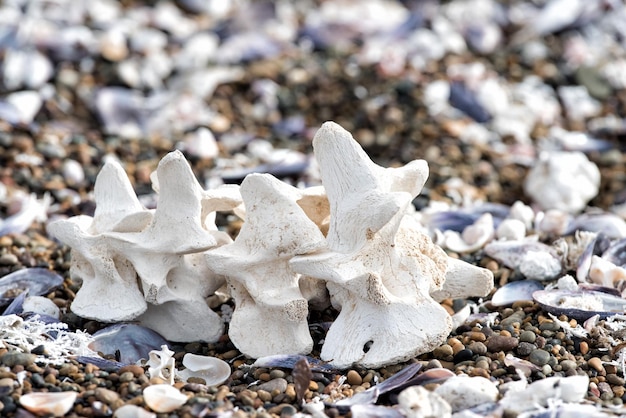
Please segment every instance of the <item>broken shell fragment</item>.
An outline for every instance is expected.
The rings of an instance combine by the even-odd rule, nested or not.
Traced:
[[[595,315],[599,315],[600,320],[616,314],[623,314],[626,310],[626,299],[602,292],[589,290],[568,291],[552,289],[554,290],[540,290],[533,293],[533,298],[544,310],[557,316],[563,314],[580,321],[584,321]]]
[[[183,358],[182,363],[186,368],[185,370],[179,370],[177,374],[182,380],[187,381],[191,378],[199,378],[204,380],[206,386],[216,386],[222,384],[230,377],[231,371],[230,365],[224,361],[215,357],[196,355],[188,352]]]
[[[77,398],[78,392],[66,391],[64,392],[34,392],[22,395],[19,400],[20,404],[29,411],[37,415],[52,415],[59,418],[69,412]]]
[[[168,384],[157,384],[155,385],[147,386],[143,391],[143,395],[144,401],[149,408],[158,413],[167,413],[175,410],[187,402],[187,397],[174,387]]]
[[[116,324],[100,330],[93,335],[94,339],[89,345],[92,350],[106,354],[114,354],[119,351],[119,361],[128,364],[133,364],[142,358],[147,359],[151,350],[155,350],[163,345],[167,345],[167,341],[157,333],[148,328],[133,324]]]
[[[513,304],[515,302],[525,300],[533,300],[533,293],[538,290],[543,290],[544,286],[539,282],[535,280],[521,280],[519,281],[510,282],[499,288],[493,295],[490,302],[495,306],[505,306]]]
[[[26,290],[28,290],[29,296],[40,296],[48,293],[62,285],[63,279],[60,275],[46,268],[26,268],[11,273],[0,278],[0,307],[8,305],[14,298]]]

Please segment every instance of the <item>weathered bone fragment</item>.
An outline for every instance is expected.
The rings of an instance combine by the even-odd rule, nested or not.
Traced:
[[[451,320],[445,310],[430,297],[431,282],[443,283],[447,266],[445,254],[440,250],[437,259],[415,256],[419,251],[409,251],[410,246],[397,245],[396,236],[403,217],[411,201],[421,190],[429,172],[425,161],[415,161],[402,168],[383,168],[373,163],[348,132],[331,121],[323,125],[314,138],[313,146],[330,203],[330,223],[327,239],[327,248],[314,254],[294,257],[290,263],[297,272],[326,280],[334,304],[341,312],[329,330],[320,356],[338,367],[347,367],[354,363],[373,368],[402,361],[432,349],[443,342],[451,329]]]
[[[145,311],[147,306],[137,282],[136,273],[130,262],[119,253],[113,244],[111,239],[103,235],[104,232],[113,231],[137,232],[148,224],[152,218],[152,213],[141,206],[123,169],[116,161],[110,161],[103,167],[96,180],[94,191],[96,209],[93,217],[82,215],[50,223],[47,230],[50,234],[72,248],[71,276],[82,280],[83,284],[72,303],[73,312],[81,316],[106,322],[124,321],[132,319]]]
[[[223,327],[220,317],[207,306],[204,299],[221,286],[224,280],[210,271],[201,252],[231,240],[207,220],[211,209],[231,209],[241,203],[231,190],[222,194],[218,192],[209,193],[202,190],[182,153],[176,151],[164,156],[157,169],[159,200],[156,210],[148,211],[141,207],[121,167],[115,162],[107,163],[98,177],[95,190],[96,210],[93,220],[88,217],[77,217],[51,224],[50,232],[73,248],[73,274],[84,282],[71,307],[77,314],[102,321],[117,321],[135,319],[151,305],[150,311],[138,319],[172,341],[216,341],[221,334]],[[202,320],[203,326],[193,320],[194,326],[179,326],[191,318]]]
[[[324,236],[314,222],[310,220],[298,204],[299,191],[267,174],[249,174],[243,182],[240,189],[246,210],[246,220],[239,234],[233,243],[205,252],[210,268],[217,273],[225,275],[235,302],[235,308],[229,328],[230,339],[241,352],[253,358],[278,354],[307,354],[312,348],[313,342],[308,330],[307,318],[308,310],[307,301],[303,296],[298,286],[299,275],[290,268],[289,261],[293,256],[310,253],[320,248],[324,242]]]

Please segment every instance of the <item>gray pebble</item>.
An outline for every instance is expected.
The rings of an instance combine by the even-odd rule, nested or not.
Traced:
[[[517,354],[520,356],[527,356],[532,352],[538,348],[533,344],[528,342],[520,342],[516,349]]]
[[[474,354],[483,355],[487,353],[488,351],[487,347],[484,343],[476,341],[473,342],[468,345],[468,349],[472,351]]]
[[[9,352],[0,357],[0,363],[1,363],[7,366],[12,367],[17,365],[28,366],[34,363],[37,357],[37,356],[32,354],[26,353],[13,352]]]
[[[540,349],[536,349],[529,354],[529,356],[528,360],[534,364],[538,366],[542,366],[547,365],[549,361],[551,356],[550,353],[544,350]]]
[[[571,360],[563,360],[560,364],[562,370],[565,371],[571,370],[575,370],[577,366],[577,364],[575,361]]]
[[[521,332],[520,336],[520,340],[521,342],[534,343],[536,339],[537,336],[535,332],[526,330],[528,331],[525,331]]]
[[[283,378],[276,378],[262,384],[258,386],[258,390],[264,390],[270,393],[277,389],[280,393],[284,393],[287,388],[288,384],[287,380]]]
[[[5,266],[18,264],[19,261],[17,256],[11,253],[8,253],[0,255],[0,265],[5,265]]]

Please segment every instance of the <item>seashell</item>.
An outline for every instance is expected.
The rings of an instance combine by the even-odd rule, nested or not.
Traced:
[[[562,272],[562,265],[560,259],[547,252],[537,251],[531,251],[526,252],[521,261],[519,268],[520,273],[524,275],[527,279],[544,281],[556,278]]]
[[[604,234],[607,238],[614,239],[619,239],[626,238],[626,221],[613,213],[601,212],[603,213],[588,213],[579,215],[571,221],[564,232],[564,235],[574,234],[573,233],[578,230],[587,231]]]
[[[39,93],[35,91],[20,91],[7,95],[4,100],[0,100],[0,118],[1,118],[11,124],[28,124],[32,123],[34,118],[43,104],[43,101]]]
[[[466,375],[458,375],[449,378],[433,391],[450,404],[453,412],[457,412],[463,410],[487,403],[493,403],[497,400],[499,393],[495,383],[486,378],[479,376],[470,377]]]
[[[14,272],[0,278],[0,307],[8,305],[15,297],[26,290],[30,296],[41,296],[49,293],[63,284],[63,278],[53,271],[43,268],[26,268]]]
[[[273,368],[284,368],[293,369],[298,361],[303,358],[305,358],[309,364],[312,371],[326,373],[334,373],[340,370],[323,361],[308,356],[296,355],[272,355],[258,358],[252,365],[252,367]]]
[[[402,391],[398,397],[398,403],[403,414],[399,416],[405,416],[409,418],[434,417],[446,418],[451,416],[451,406],[439,395],[433,391],[430,391],[421,386],[412,386]],[[354,417],[354,406],[352,410]]]
[[[510,212],[510,208],[505,205],[494,203],[486,203],[471,208],[452,211],[443,211],[434,213],[428,216],[428,227],[433,230],[438,229],[442,231],[451,230],[461,233],[467,227],[475,223],[480,217],[486,213],[491,214],[494,222],[494,226],[499,226],[500,222],[509,216]]]
[[[372,404],[376,402],[380,396],[393,391],[398,391],[404,388],[408,387],[410,381],[421,368],[421,364],[417,363],[414,363],[409,365],[391,377],[381,383],[374,386],[349,398],[343,399],[332,404],[334,406],[345,407],[360,404]]]
[[[601,253],[602,258],[612,263],[617,266],[626,267],[626,238],[614,241],[610,244],[606,250]]]
[[[507,267],[513,269],[519,268],[526,255],[529,251],[540,252],[544,252],[549,254],[555,258],[559,257],[553,247],[547,245],[532,239],[526,239],[522,241],[492,241],[484,247],[485,254],[501,263]]]
[[[478,100],[474,92],[473,92],[466,87],[464,83],[459,82],[454,82],[450,83],[449,104],[462,111],[467,115],[479,123],[486,123],[491,119],[491,115],[486,110]]]
[[[55,318],[60,318],[60,310],[57,306],[53,301],[45,297],[41,296],[28,296],[23,300],[22,308],[24,312],[29,312],[46,315]]]
[[[608,249],[611,244],[609,239],[603,234],[597,234],[587,245],[578,259],[577,263],[576,276],[577,280],[582,283],[587,281],[593,255],[601,255]]]
[[[350,409],[350,414],[352,418],[403,418],[407,416],[396,409],[391,407],[379,405],[372,405],[370,404],[362,405],[353,405]]]
[[[47,218],[47,211],[51,201],[51,197],[46,193],[42,199],[37,199],[34,193],[29,195],[21,196],[16,203],[20,205],[18,211],[7,218],[0,220],[0,236],[14,233],[18,234],[26,231],[34,221],[45,221]]]
[[[206,386],[217,386],[223,383],[230,377],[231,371],[230,365],[224,361],[215,357],[196,355],[188,352],[183,358],[182,363],[186,368],[185,370],[179,370],[177,374],[182,380],[187,381],[191,378],[199,378],[204,380]]]
[[[129,324],[116,324],[100,330],[93,334],[94,340],[89,345],[89,349],[106,354],[115,354],[119,361],[126,364],[133,364],[142,359],[149,359],[149,351],[157,350],[163,345],[169,344],[161,335],[150,329],[139,325]]]
[[[496,229],[496,239],[512,240],[517,241],[524,239],[526,235],[526,227],[523,221],[516,219],[504,219]]]
[[[82,356],[78,356],[74,359],[79,362],[83,364],[92,364],[103,370],[110,371],[108,370],[117,371],[121,368],[125,366],[126,364],[111,360],[106,359],[99,357]]]
[[[144,402],[149,408],[158,413],[167,413],[175,410],[187,402],[187,396],[183,394],[176,388],[168,384],[157,384],[155,385],[147,386],[143,391]]]
[[[6,308],[2,314],[3,316],[10,315],[15,315],[23,313],[23,305],[24,301],[28,295],[29,291],[26,289],[12,300],[10,304]]]
[[[60,417],[63,416],[70,411],[79,393],[70,391],[66,391],[64,392],[34,392],[22,395],[19,399],[20,404],[29,411],[37,415],[52,415],[56,417]]]
[[[541,371],[541,367],[540,367],[529,361],[518,358],[509,353],[505,356],[504,360],[504,364],[508,367],[513,367],[516,369],[521,371],[526,377],[530,377],[533,371]]]
[[[613,287],[623,291],[626,283],[626,269],[616,265],[605,259],[594,255],[592,258],[588,276],[591,282],[607,287]]]
[[[451,251],[462,253],[478,251],[481,248],[494,237],[494,227],[493,218],[490,213],[485,213],[478,218],[473,224],[465,228],[461,234],[453,231],[444,231],[445,245]]]
[[[515,302],[525,300],[533,300],[533,293],[538,290],[543,290],[544,286],[539,282],[535,280],[521,280],[519,281],[510,282],[499,288],[493,295],[490,302],[495,306],[505,306],[513,304]]]
[[[113,414],[113,418],[155,418],[158,416],[154,413],[146,410],[136,405],[126,404],[115,410]]]
[[[612,315],[624,313],[626,309],[626,299],[605,293],[596,291],[583,290],[575,291],[551,290],[540,290],[533,293],[533,299],[547,312],[557,315],[564,314],[579,321],[584,321],[595,315],[599,315],[599,319],[604,319]]]

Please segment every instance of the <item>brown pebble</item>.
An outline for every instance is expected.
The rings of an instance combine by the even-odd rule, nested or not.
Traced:
[[[513,349],[518,345],[519,341],[517,338],[509,336],[493,335],[487,339],[486,343],[487,347],[490,352],[495,353],[501,351],[509,351]]]
[[[117,400],[118,400],[120,395],[116,392],[112,390],[104,388],[97,388],[95,391],[95,395],[96,399],[108,405],[110,405],[116,401]]]
[[[601,359],[597,357],[593,357],[588,360],[588,365],[594,369],[598,372],[603,372],[604,370]]]
[[[354,370],[350,370],[347,374],[347,383],[351,385],[357,385],[357,386],[362,384],[363,380],[361,376],[358,372]]]
[[[138,377],[145,373],[143,367],[136,365],[128,365],[121,368],[120,367],[119,373],[122,374],[126,372],[130,372],[132,373],[134,377]]]
[[[240,354],[238,350],[231,350],[226,352],[222,355],[222,359],[227,360],[232,359],[236,357]]]
[[[454,353],[452,347],[448,344],[444,344],[434,349],[433,354],[433,356],[437,359],[445,359],[451,357]]]
[[[465,334],[469,337],[469,339],[473,341],[484,342],[486,339],[486,337],[484,333],[480,332],[469,332]]]
[[[581,354],[584,355],[588,353],[589,351],[589,347],[587,342],[584,341],[580,343],[580,347],[579,349]]]

